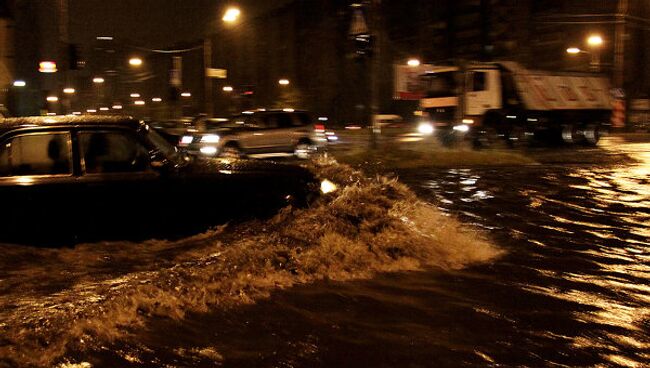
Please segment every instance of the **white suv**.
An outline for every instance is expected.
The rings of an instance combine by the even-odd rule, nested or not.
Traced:
[[[190,153],[209,156],[242,157],[250,155],[293,154],[299,158],[307,158],[326,144],[325,125],[314,123],[310,114],[304,111],[286,110],[269,110],[247,111],[224,122],[217,119],[203,119],[196,122],[197,134],[182,136],[178,146]]]

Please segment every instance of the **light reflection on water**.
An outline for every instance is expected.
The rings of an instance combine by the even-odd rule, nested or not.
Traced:
[[[400,176],[423,198],[437,205],[441,210],[489,233],[509,254],[497,262],[458,271],[435,270],[381,276],[364,282],[325,282],[294,287],[256,305],[224,313],[216,312],[190,316],[181,323],[167,319],[158,320],[146,329],[133,332],[132,339],[107,345],[106,350],[72,360],[93,360],[95,366],[210,366],[253,367],[414,366],[482,367],[488,365],[537,367],[550,366],[641,367],[650,365],[650,246],[650,145],[613,143],[605,148],[630,153],[639,163],[625,166],[545,166],[402,172]],[[127,279],[112,278],[105,288],[120,288]],[[44,301],[18,293],[26,304]],[[63,286],[70,294],[92,292]],[[101,251],[93,267],[102,268]],[[60,260],[74,262],[72,251]],[[45,278],[49,269],[46,261],[41,272]],[[88,301],[101,295],[86,295]],[[162,261],[153,257],[146,262]],[[121,254],[105,254],[115,258]]]
[[[514,299],[530,293],[538,295],[545,301],[531,310],[519,309],[511,310],[509,317],[520,323],[536,313],[546,315],[550,323],[523,331],[525,335],[533,335],[529,342],[551,335],[560,336],[548,345],[565,351],[564,358],[539,356],[545,364],[569,364],[635,367],[650,365],[650,357],[647,353],[650,348],[650,229],[650,144],[627,144],[611,140],[608,149],[629,154],[638,163],[627,165],[589,167],[579,166],[564,167],[554,166],[510,170],[506,169],[450,170],[444,173],[427,174],[404,172],[400,175],[423,196],[427,196],[451,213],[458,214],[467,221],[480,223],[494,229],[500,244],[506,245],[511,253],[508,264],[489,269],[501,283],[510,284],[509,291]],[[553,319],[577,326],[561,334]],[[497,302],[496,310],[513,308],[509,302]],[[484,348],[498,362],[508,362],[507,358],[496,356]],[[475,303],[495,303],[495,300],[479,300]],[[526,365],[537,365],[534,360],[528,360]],[[505,316],[509,313],[492,312]],[[534,344],[528,347],[536,351]]]
[[[521,168],[439,170],[434,172],[404,171],[399,176],[420,195],[444,211],[488,232],[509,254],[495,263],[453,272],[432,271],[382,276],[365,282],[318,283],[281,292],[236,316],[214,317],[197,316],[194,322],[204,332],[217,329],[220,335],[197,341],[192,338],[197,331],[190,329],[180,334],[179,340],[193,341],[194,346],[214,346],[222,353],[228,366],[305,367],[415,366],[419,367],[548,366],[642,367],[650,365],[650,247],[648,240],[650,209],[650,145],[626,145],[615,142],[608,148],[629,153],[640,162],[626,166],[541,166]],[[151,334],[167,330],[169,325],[160,325]],[[153,346],[165,346],[160,339]],[[260,336],[275,336],[268,341]]]

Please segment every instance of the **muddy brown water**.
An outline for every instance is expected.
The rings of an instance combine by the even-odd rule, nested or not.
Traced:
[[[337,282],[327,280],[280,290],[254,304],[215,309],[204,313],[190,313],[181,320],[167,317],[152,317],[145,326],[128,326],[129,334],[90,350],[68,350],[59,362],[71,362],[70,366],[120,367],[407,367],[562,366],[641,367],[650,365],[650,143],[609,140],[603,144],[603,151],[632,156],[636,163],[545,165],[519,167],[416,170],[396,172],[401,181],[409,185],[419,197],[487,234],[507,254],[493,261],[459,270],[430,269],[425,271],[383,274],[368,280]],[[49,257],[46,250],[12,254],[5,249],[5,264],[31,264],[23,257]],[[6,277],[0,298],[6,300],[17,293],[5,283],[18,278]],[[135,269],[147,267],[118,254],[124,258],[125,267]],[[42,288],[47,288],[47,270],[42,270]],[[65,291],[70,285],[59,285],[53,288]],[[0,345],[12,343],[0,338]]]

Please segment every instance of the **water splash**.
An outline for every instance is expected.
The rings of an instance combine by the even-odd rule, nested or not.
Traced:
[[[1,364],[49,366],[62,361],[68,352],[99,348],[105,342],[123,338],[145,325],[151,316],[181,320],[189,312],[207,312],[216,308],[231,308],[267,297],[272,290],[324,279],[341,280],[367,278],[379,272],[417,270],[429,267],[456,269],[496,258],[501,252],[480,234],[431,206],[421,202],[401,183],[381,177],[367,178],[357,171],[329,160],[321,160],[310,167],[320,177],[329,179],[339,187],[338,191],[323,196],[306,209],[285,208],[272,218],[219,227],[194,237],[174,242],[153,240],[142,243],[112,243],[80,245],[74,249],[51,250],[7,248],[12,250],[14,259],[22,259],[20,267],[12,269],[9,262],[4,262],[3,282],[41,285],[28,290],[8,291],[0,297],[2,341],[0,345]],[[26,254],[42,261],[30,263]]]

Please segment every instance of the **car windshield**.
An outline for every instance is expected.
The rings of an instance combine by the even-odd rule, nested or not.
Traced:
[[[162,154],[168,159],[174,163],[179,164],[183,162],[181,153],[172,145],[166,140],[157,132],[153,129],[151,129],[147,125],[146,131],[146,135],[150,142],[155,146],[156,150]]]

